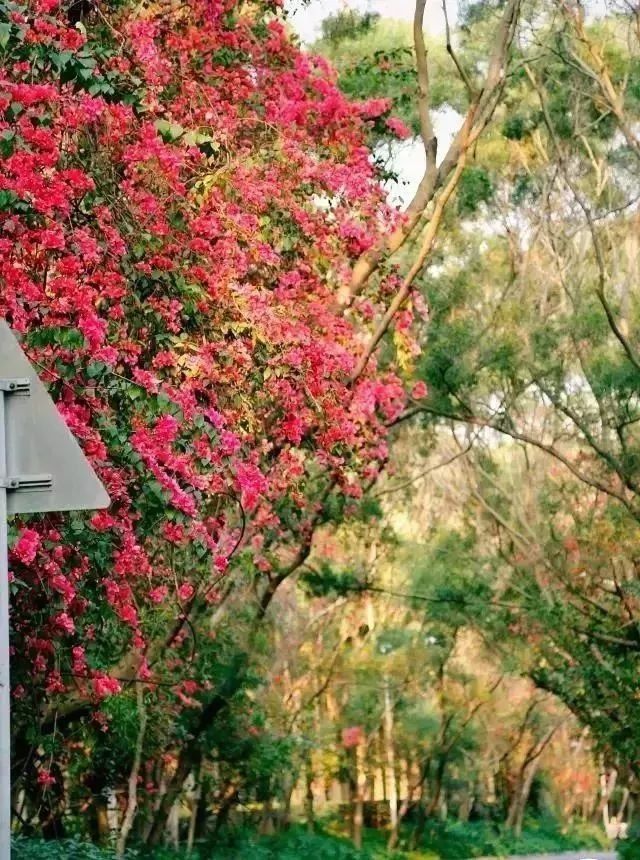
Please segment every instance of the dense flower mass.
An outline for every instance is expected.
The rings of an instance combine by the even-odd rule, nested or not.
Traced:
[[[317,520],[348,511],[385,461],[384,426],[402,407],[404,394],[397,377],[371,369],[353,386],[349,381],[376,298],[373,288],[358,307],[346,311],[340,301],[350,265],[394,216],[384,203],[365,142],[367,127],[388,105],[351,103],[341,94],[325,61],[299,52],[278,17],[277,3],[238,7],[228,0],[102,6],[81,20],[53,0],[0,3],[4,65],[0,70],[0,311],[20,334],[68,423],[105,483],[113,502],[109,512],[37,520],[18,527],[12,552],[15,648],[25,658],[14,673],[21,694],[29,683],[53,696],[78,686],[97,701],[121,689],[115,669],[127,655],[136,654],[135,670],[148,676],[154,644],[163,639],[179,653],[187,636],[176,622],[194,606],[216,602],[231,570],[239,565],[253,576],[272,577],[308,539]]]

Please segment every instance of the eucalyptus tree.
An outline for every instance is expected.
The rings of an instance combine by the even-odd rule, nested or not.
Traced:
[[[478,146],[464,184],[458,189],[456,218],[450,210],[434,261],[420,282],[430,313],[416,375],[428,390],[401,418],[429,427],[465,428],[473,450],[465,455],[474,522],[482,534],[484,552],[496,562],[495,588],[505,606],[495,605],[486,622],[503,636],[534,640],[537,653],[524,667],[539,685],[558,694],[593,731],[607,757],[633,777],[637,769],[640,730],[636,710],[640,648],[640,586],[637,545],[640,516],[640,338],[638,208],[640,191],[638,138],[640,45],[635,6],[616,7],[595,20],[580,4],[554,3],[527,6],[523,18],[524,39],[518,67],[509,78],[498,122]]]

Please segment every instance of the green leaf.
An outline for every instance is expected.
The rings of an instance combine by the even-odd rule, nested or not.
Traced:
[[[5,48],[7,45],[11,36],[12,28],[12,24],[3,22],[4,23],[0,23],[0,48]]]
[[[171,122],[167,120],[160,119],[155,122],[155,126],[158,131],[165,141],[172,142],[177,140],[184,134],[185,130],[180,124]]]
[[[19,200],[18,196],[12,191],[8,190],[0,190],[0,211],[6,211],[12,209],[16,204]]]
[[[70,51],[63,51],[59,52],[52,52],[50,55],[52,62],[56,68],[60,70],[64,68],[73,58],[73,53]]]
[[[92,362],[87,365],[86,371],[86,375],[90,378],[94,378],[102,374],[107,366],[101,362]]]

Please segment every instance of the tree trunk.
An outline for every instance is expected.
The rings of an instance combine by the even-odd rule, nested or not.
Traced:
[[[195,825],[195,840],[203,839],[206,835],[209,818],[209,811],[208,807],[211,782],[210,778],[203,773],[201,768],[200,777],[199,794]]]
[[[220,804],[216,818],[214,829],[214,835],[218,834],[227,821],[231,810],[238,800],[238,792],[235,783],[228,783],[222,795]]]
[[[410,846],[411,850],[416,850],[419,846],[423,837],[427,818],[425,804],[422,796],[421,796],[418,803],[416,814],[416,824],[411,835],[411,841]],[[422,792],[424,794],[424,788]]]
[[[429,772],[431,764],[431,758],[427,757],[423,762],[416,780],[413,784],[408,787],[406,796],[400,806],[397,817],[395,829],[392,827],[387,845],[387,849],[390,851],[394,850],[399,840],[399,835],[400,825],[410,808],[415,796],[418,792],[422,795],[424,783]]]
[[[261,820],[259,831],[260,835],[272,835],[275,831],[273,820],[273,814],[271,798],[267,798],[263,804]]]
[[[475,786],[466,786],[463,795],[458,812],[458,820],[461,822],[468,822],[475,798]]]
[[[440,804],[443,782],[447,761],[447,755],[443,752],[438,758],[433,791],[427,812],[427,817],[430,818],[435,814]]]
[[[96,842],[100,845],[107,845],[109,837],[109,830],[108,813],[106,799],[100,796],[95,801],[94,806],[95,814]]]
[[[185,747],[180,755],[176,772],[168,785],[155,813],[146,842],[150,846],[156,847],[160,844],[163,838],[171,812],[183,787],[184,782],[192,769],[199,765],[199,757],[190,758],[190,747]]]
[[[138,707],[139,725],[133,761],[128,782],[128,792],[127,805],[118,837],[116,848],[116,855],[119,859],[124,856],[127,840],[135,819],[138,804],[137,789],[147,719],[144,704],[144,694],[142,686],[138,684],[137,699]]]
[[[522,833],[524,816],[534,778],[539,766],[539,759],[536,759],[529,768],[525,780],[518,807],[516,819],[514,827],[514,832],[517,837],[521,837]]]
[[[510,805],[506,821],[506,826],[512,830],[517,837],[521,836],[525,811],[534,777],[538,769],[539,765],[540,759],[536,758],[522,769],[519,774],[515,790]]]
[[[179,849],[179,803],[177,799],[171,808],[167,823],[167,829],[168,843],[177,850]]]
[[[91,795],[92,802],[87,813],[89,820],[89,828],[92,840],[99,845],[107,845],[109,837],[109,826],[107,804],[107,787],[105,783],[105,775],[101,773],[99,768],[93,768],[85,779],[85,785]]]
[[[292,798],[298,773],[297,772],[295,777],[291,774],[285,774],[283,790],[284,800],[281,813],[278,817],[278,828],[280,831],[288,829],[291,823],[291,812]]]
[[[191,811],[187,841],[187,854],[191,854],[193,850],[196,833],[197,824],[202,788],[200,777],[200,768],[194,775],[194,785],[191,800]]]
[[[247,655],[239,654],[230,668],[226,681],[221,684],[219,689],[203,710],[192,737],[180,751],[176,771],[171,779],[155,813],[147,840],[147,845],[156,846],[160,844],[172,806],[181,792],[184,782],[191,771],[197,770],[200,766],[202,755],[200,747],[201,735],[215,720],[220,713],[226,709],[231,698],[241,687],[244,682],[247,663]]]
[[[314,796],[313,793],[313,768],[311,755],[308,753],[306,758],[305,773],[305,781],[306,787],[304,807],[307,831],[311,833],[315,830]]]
[[[358,851],[362,849],[362,832],[364,820],[364,799],[366,786],[365,757],[365,743],[362,739],[358,744],[355,751],[355,787],[353,803],[352,834],[354,845]]]
[[[386,769],[385,792],[389,802],[390,826],[392,833],[398,830],[398,795],[396,773],[395,753],[393,733],[394,729],[394,717],[389,688],[389,681],[388,676],[385,680],[384,695],[384,738]]]

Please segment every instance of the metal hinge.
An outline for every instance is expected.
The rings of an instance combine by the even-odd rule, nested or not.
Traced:
[[[27,377],[21,377],[19,378],[0,378],[0,391],[11,393],[17,393],[28,394],[30,391],[30,379]]]
[[[51,474],[37,474],[33,475],[22,475],[8,476],[0,479],[0,489],[5,489],[8,491],[17,491],[21,490],[28,491],[46,490],[52,487],[53,481]]]

